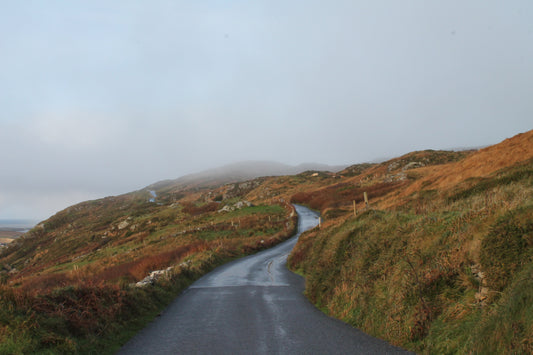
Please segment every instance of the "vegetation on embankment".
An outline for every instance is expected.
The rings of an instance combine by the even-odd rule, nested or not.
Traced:
[[[180,292],[192,282],[215,267],[228,261],[272,246],[295,234],[296,218],[293,207],[278,200],[265,201],[261,204],[249,205],[240,194],[223,197],[217,202],[210,200],[211,196],[218,196],[226,187],[214,190],[181,192],[175,196],[159,195],[159,202],[150,202],[151,195],[146,191],[79,204],[60,212],[2,251],[0,255],[0,354],[47,353],[112,353],[131,336],[153,318]],[[149,281],[144,287],[134,285],[156,270],[163,270],[163,276]]]
[[[177,183],[166,181],[132,193],[78,204],[58,213],[0,251],[0,353],[110,353],[157,313],[181,290],[198,277],[227,260],[269,247],[290,236],[296,227],[293,210],[286,201],[301,203],[321,212],[324,220],[321,227],[302,235],[290,259],[291,266],[307,276],[307,295],[321,308],[372,334],[408,348],[425,353],[516,353],[532,351],[532,200],[533,130],[491,147],[469,152],[423,151],[410,153],[383,163],[354,165],[338,173],[308,171],[294,176],[266,177],[208,187],[200,182]],[[140,288],[131,286],[158,269],[165,274],[150,286]],[[364,192],[370,197],[369,209],[365,211]],[[353,216],[354,206],[360,213]]]
[[[189,254],[189,263],[182,264],[152,285],[145,287],[135,287],[125,284],[116,284],[72,281],[60,283],[67,286],[56,286],[38,290],[34,289],[29,291],[0,285],[0,354],[57,353],[112,354],[132,336],[156,316],[182,291],[194,281],[216,267],[235,258],[261,250],[293,234],[293,229],[270,240],[268,246],[261,242],[253,244],[243,243],[240,248],[221,245],[213,250],[197,251],[193,254]]]
[[[379,208],[380,204],[356,216],[345,213],[340,218],[327,220],[322,226],[303,234],[289,258],[290,267],[306,276],[306,296],[327,313],[341,319],[366,332],[413,351],[432,354],[473,353],[525,354],[533,352],[533,159],[529,159],[481,177],[466,177],[439,189],[420,189],[401,199],[401,190],[390,194],[379,202],[389,208]]]

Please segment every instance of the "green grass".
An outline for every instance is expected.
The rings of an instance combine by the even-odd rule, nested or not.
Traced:
[[[90,354],[113,353],[133,335],[151,320],[190,283],[215,267],[235,258],[259,251],[283,240],[294,234],[295,220],[291,220],[291,228],[286,228],[288,210],[276,205],[246,207],[230,213],[205,212],[193,208],[202,204],[187,204],[195,214],[181,213],[181,209],[145,203],[134,194],[132,198],[127,196],[87,202],[61,212],[45,223],[46,229],[35,229],[30,236],[11,248],[2,251],[0,262],[0,353],[12,354],[38,353],[85,353]],[[131,283],[141,279],[151,271],[177,265],[187,259],[189,267],[179,268],[169,281],[161,280],[155,286],[142,289],[129,287]],[[130,225],[121,231],[116,227],[127,217]],[[7,274],[14,267],[21,271],[14,274]],[[138,225],[135,231],[129,230],[131,225]]]
[[[234,218],[242,217],[246,216],[257,215],[283,216],[285,212],[282,206],[276,205],[262,205],[260,206],[254,206],[246,207],[229,212],[221,213],[220,217],[215,218],[218,220],[226,220]]]
[[[533,320],[533,277],[533,186],[527,165],[508,172],[502,172],[481,182],[481,186],[469,186],[466,194],[463,185],[452,193],[453,199],[430,193],[432,204],[421,210],[416,200],[395,211],[370,211],[344,219],[342,223],[303,234],[289,258],[289,266],[306,276],[306,295],[317,307],[371,334],[419,353],[440,354],[509,354],[532,353]],[[474,269],[483,271],[483,278],[473,274]],[[488,288],[486,299],[480,292],[481,288]]]
[[[472,338],[472,348],[479,354],[497,353],[514,354],[529,354],[533,353],[533,263],[529,262],[513,279],[513,281],[504,291],[498,302],[494,305],[494,309],[485,314],[478,327],[474,327],[475,331]]]

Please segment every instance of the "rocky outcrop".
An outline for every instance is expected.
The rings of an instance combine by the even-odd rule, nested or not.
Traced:
[[[259,178],[254,180],[240,183],[236,183],[228,185],[227,191],[223,194],[223,200],[234,198],[241,198],[249,192],[261,185],[264,179],[263,178]]]
[[[120,230],[127,228],[129,226],[129,222],[126,220],[121,222],[120,222],[117,227]]]
[[[423,167],[425,166],[425,164],[421,162],[415,161],[416,162],[411,162],[402,167],[402,171]]]
[[[154,285],[157,280],[170,274],[173,268],[172,267],[168,267],[168,268],[161,270],[152,271],[151,273],[142,280],[136,283],[135,286],[138,287],[144,287],[150,285]]]
[[[471,266],[472,275],[479,283],[479,288],[477,293],[476,291],[475,297],[476,301],[482,305],[485,305],[489,295],[489,288],[487,287],[485,273],[481,269],[480,265],[476,264]]]
[[[417,161],[412,161],[405,164],[405,160],[397,160],[399,161],[395,161],[388,165],[387,169],[389,173],[395,170],[396,170],[402,166],[401,170],[404,171],[406,170],[418,168],[426,166],[423,162]]]
[[[217,211],[220,213],[221,212],[229,212],[244,208],[245,207],[249,207],[254,206],[248,201],[240,201],[232,205],[227,205]]]

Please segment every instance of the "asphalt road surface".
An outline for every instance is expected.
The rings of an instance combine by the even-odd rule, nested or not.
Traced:
[[[301,232],[314,227],[318,224],[318,215],[304,207],[296,206],[299,217],[298,235],[271,249],[243,258],[222,266],[201,278],[187,289],[155,320],[128,342],[118,353],[123,354],[348,354],[386,354],[409,353],[385,342],[370,336],[340,321],[327,316],[313,306],[304,296],[304,279],[286,269],[286,259]]]

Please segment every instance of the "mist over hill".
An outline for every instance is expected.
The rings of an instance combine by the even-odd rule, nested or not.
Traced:
[[[156,190],[171,186],[177,186],[184,187],[188,186],[203,187],[213,186],[227,183],[240,182],[260,177],[291,175],[295,175],[307,171],[322,171],[337,172],[345,168],[348,165],[334,166],[325,164],[313,163],[304,163],[294,166],[272,161],[242,161],[207,170],[197,173],[191,174],[172,180],[165,180],[157,182],[147,187],[147,189],[152,189]]]
[[[157,314],[170,300],[193,281],[227,260],[265,249],[293,235],[296,220],[291,203],[304,205],[321,212],[322,226],[302,234],[289,259],[288,266],[306,276],[306,296],[330,314],[370,334],[419,353],[494,353],[493,349],[506,349],[501,353],[531,353],[529,340],[533,317],[532,299],[533,173],[533,130],[483,149],[463,151],[420,150],[411,152],[380,163],[355,164],[344,168],[318,164],[289,165],[262,161],[241,162],[161,182],[130,193],[82,202],[58,212],[22,236],[5,233],[0,258],[0,308],[7,325],[0,333],[0,353],[12,353],[15,345],[21,354],[61,348],[74,353],[90,341],[101,351],[120,343],[131,333],[126,327],[149,314]],[[153,271],[169,275],[154,280]],[[20,339],[11,346],[5,339]]]

